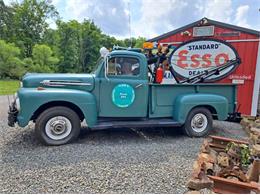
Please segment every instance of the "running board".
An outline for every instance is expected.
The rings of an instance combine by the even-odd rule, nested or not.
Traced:
[[[97,122],[99,123],[91,128],[91,129],[96,130],[111,128],[135,128],[154,127],[180,127],[181,125],[180,123],[175,121],[171,119],[147,119],[149,120],[144,120],[126,121],[111,121]]]

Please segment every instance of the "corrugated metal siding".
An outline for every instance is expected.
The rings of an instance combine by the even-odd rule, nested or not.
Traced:
[[[246,76],[251,77],[244,81],[244,84],[238,86],[238,102],[240,106],[239,111],[244,114],[249,115],[251,114],[251,109],[253,92],[254,82],[256,67],[257,53],[259,41],[252,41],[250,42],[234,42],[230,43],[237,51],[242,61],[239,67],[230,75],[224,79],[217,82],[220,83],[232,83],[231,77],[235,75],[236,76]],[[234,36],[224,37],[217,35],[224,32],[228,32],[237,31],[232,29],[222,28],[215,25],[215,35],[208,38],[213,38],[223,40],[238,40],[255,39],[259,39],[259,36],[254,35],[240,32],[240,36]],[[159,43],[180,42],[185,42],[194,39],[192,36],[182,36],[180,32],[176,34],[168,37],[159,41]],[[193,28],[189,28],[185,30],[187,30],[193,34]],[[172,44],[177,46],[180,44]]]

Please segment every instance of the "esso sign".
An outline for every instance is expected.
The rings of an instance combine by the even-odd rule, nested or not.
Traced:
[[[170,57],[170,62],[173,68],[175,73],[182,78],[188,78],[192,76],[195,76],[205,71],[215,67],[221,66],[229,60],[238,58],[238,55],[235,49],[229,44],[223,41],[212,39],[206,39],[202,40],[193,40],[182,44],[174,49]],[[232,66],[222,71],[217,75],[213,75],[205,80],[207,81],[215,81],[227,76],[229,74],[234,70],[235,66]]]

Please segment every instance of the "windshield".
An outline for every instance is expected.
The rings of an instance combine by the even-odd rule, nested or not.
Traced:
[[[99,57],[96,63],[94,68],[91,73],[94,74],[96,74],[96,70],[97,71],[100,64],[101,63],[102,63],[104,58],[103,57]]]

